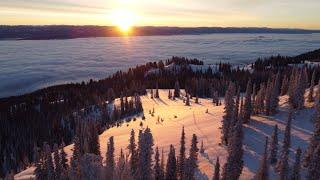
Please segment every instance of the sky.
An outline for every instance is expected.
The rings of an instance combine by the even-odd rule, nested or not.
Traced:
[[[193,27],[256,27],[289,28],[320,29],[320,0],[0,0],[0,24],[15,25],[59,25],[63,24],[74,25],[115,25],[124,24],[132,26],[170,26]]]

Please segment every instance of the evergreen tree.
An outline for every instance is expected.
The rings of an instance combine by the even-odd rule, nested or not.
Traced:
[[[256,90],[256,84],[253,85],[252,101],[252,113],[253,115],[257,112],[255,110],[255,106],[256,100],[255,102],[257,93]]]
[[[85,180],[97,179],[101,179],[101,175],[100,174],[102,166],[102,157],[94,154],[85,153],[81,158],[80,163],[80,165],[81,179]],[[112,177],[108,177],[108,179],[112,179]]]
[[[90,131],[89,134],[90,134],[89,139],[89,153],[91,153],[95,154],[99,156],[101,155],[100,153],[100,149],[99,134],[96,126],[95,123],[90,123],[89,130]]]
[[[195,171],[198,167],[198,162],[197,164],[198,158],[198,153],[199,149],[197,145],[198,143],[197,136],[194,134],[193,133],[191,144],[189,155],[189,170],[188,168],[189,174],[190,172],[192,176],[194,175]]]
[[[242,171],[243,166],[243,162],[242,158],[243,154],[243,149],[242,144],[243,139],[242,118],[240,118],[235,126],[231,137],[230,138],[228,148],[228,154],[227,161],[224,166],[222,178],[224,180],[228,180],[239,179],[240,176]]]
[[[51,150],[50,146],[46,143],[44,144],[45,152],[45,160],[44,169],[46,173],[47,176],[45,176],[49,179],[54,179],[54,166],[52,157]]]
[[[271,113],[271,104],[272,92],[273,88],[271,79],[269,79],[267,83],[267,86],[265,94],[265,106],[264,104],[265,109],[265,113],[266,115],[270,115]]]
[[[112,179],[114,174],[113,174],[115,166],[114,151],[115,151],[114,144],[114,139],[112,135],[109,139],[109,141],[107,145],[106,160],[106,172],[107,178],[108,178]]]
[[[271,164],[276,164],[277,162],[278,145],[278,125],[275,125],[274,127],[274,131],[273,131],[271,139],[270,152],[269,160]]]
[[[158,88],[158,83],[156,83],[156,87],[155,98],[159,98],[159,88],[158,90],[159,86]]]
[[[181,136],[180,142],[180,146],[179,159],[178,157],[179,163],[177,164],[178,176],[178,178],[179,176],[181,180],[184,173],[184,168],[186,156],[185,153],[186,150],[185,145],[185,136],[184,127],[183,125]]]
[[[217,158],[214,171],[213,179],[211,180],[219,180],[220,178],[220,166],[219,157],[217,157]]]
[[[165,179],[168,180],[176,180],[177,178],[176,160],[175,154],[175,150],[172,144],[170,146],[170,150],[168,156],[166,168],[166,174]]]
[[[109,88],[107,92],[107,96],[108,100],[109,103],[113,102],[115,99],[115,94],[113,89],[111,88]]]
[[[268,160],[267,155],[268,157],[268,137],[266,137],[265,147],[263,156],[260,162],[259,168],[256,174],[254,179],[257,180],[268,180],[268,175],[269,177],[268,173],[269,169]]]
[[[61,178],[63,179],[67,179],[67,171],[69,167],[67,157],[66,151],[65,153],[64,149],[65,145],[63,141],[60,147],[61,151],[60,149],[60,162],[62,169],[62,176],[66,178]]]
[[[231,81],[225,94],[225,109],[223,118],[222,123],[222,133],[221,140],[223,144],[228,145],[229,132],[231,128],[231,124],[234,120],[234,106],[235,106],[234,102],[233,97],[235,93],[235,87],[233,83]]]
[[[233,127],[238,119],[239,115],[240,97],[240,87],[238,87],[236,95],[235,107],[234,114],[234,121],[231,123],[231,127]]]
[[[315,113],[314,129],[313,134],[310,140],[310,142],[306,151],[303,164],[306,167],[308,167],[310,163],[310,161],[313,155],[316,148],[320,143],[320,106],[318,103],[315,107],[316,112]]]
[[[279,71],[276,75],[276,76],[273,83],[273,87],[271,93],[272,93],[271,95],[270,112],[271,114],[275,114],[279,104],[280,87],[280,73]]]
[[[129,144],[127,148],[129,150],[130,158],[130,165],[132,174],[133,176],[136,172],[138,167],[137,168],[138,164],[138,161],[137,146],[135,142],[135,133],[133,129],[132,128],[130,137],[129,142]]]
[[[243,118],[243,123],[248,123],[251,116],[252,110],[251,94],[252,90],[252,84],[250,79],[247,84],[246,92],[245,97],[244,107],[243,111],[244,109]]]
[[[172,98],[172,94],[171,90],[169,90],[168,95],[168,99],[171,99]]]
[[[320,145],[318,145],[314,151],[311,160],[310,158],[310,163],[308,168],[307,179],[310,180],[316,180],[320,179],[320,162],[319,164],[320,160]]]
[[[158,147],[156,147],[155,158],[154,174],[155,180],[163,180],[162,170],[160,164],[160,156],[159,152]]]
[[[280,157],[276,168],[279,173],[279,176],[280,180],[285,180],[290,177],[288,176],[289,170],[288,160],[290,144],[291,142],[290,138],[291,134],[291,127],[292,115],[292,111],[291,109],[288,115],[287,125],[286,125],[284,137],[282,149],[280,155]]]
[[[264,101],[266,92],[266,88],[265,84],[261,84],[260,86],[260,90],[259,90],[254,104],[255,104],[254,110],[256,115],[257,114],[264,112]]]
[[[300,174],[301,165],[300,164],[301,150],[299,147],[296,151],[295,162],[292,169],[292,173],[290,179],[293,180],[299,180],[301,179]]]
[[[282,96],[287,94],[289,85],[289,81],[286,75],[283,79],[281,88],[281,92],[280,95]]]
[[[140,131],[139,135],[139,139],[138,146],[139,144],[138,151],[139,149],[138,156],[139,154],[138,165],[138,170],[137,168],[138,175],[137,179],[146,180],[151,179],[152,175],[152,163],[153,145],[153,139],[150,128],[147,127],[144,132],[142,132]]]
[[[190,106],[190,99],[188,94],[186,94],[186,101],[185,105],[188,106]]]
[[[174,97],[180,97],[180,86],[178,81],[175,82],[174,91]]]
[[[154,95],[152,87],[150,91],[151,99],[155,98],[154,97]]]
[[[75,136],[73,143],[74,142],[73,152],[70,163],[70,179],[74,180],[79,179],[81,178],[80,173],[80,157],[81,159],[80,141],[78,137],[79,136]]]
[[[200,149],[199,151],[202,155],[205,151],[203,141],[202,139]]]
[[[61,179],[62,173],[61,159],[60,158],[59,149],[57,144],[54,144],[54,149],[53,147],[54,152],[54,156],[55,172],[54,170],[55,178],[57,179]]]
[[[316,75],[316,71],[314,70],[312,75],[311,84],[309,89],[308,100],[307,98],[308,102],[313,102],[314,100],[313,96],[314,90],[315,81]]]

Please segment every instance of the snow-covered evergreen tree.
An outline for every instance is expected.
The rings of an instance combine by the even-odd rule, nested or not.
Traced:
[[[279,104],[280,87],[280,77],[281,79],[280,74],[280,72],[278,72],[275,77],[275,80],[274,78],[271,94],[272,92],[271,97],[270,108],[270,112],[271,114],[275,114]]]
[[[215,165],[214,172],[212,180],[219,180],[220,178],[220,166],[219,157],[217,157]]]
[[[60,162],[62,170],[62,179],[67,179],[67,171],[69,167],[68,163],[67,156],[66,152],[64,150],[65,144],[63,141],[60,147],[61,151],[60,149]]]
[[[176,180],[177,178],[177,167],[175,154],[175,150],[172,144],[170,146],[170,150],[168,155],[166,167],[166,172],[165,179],[168,180]]]
[[[269,158],[270,164],[276,164],[277,162],[278,145],[278,125],[275,125],[274,128],[274,130],[272,134],[270,148],[270,153]]]
[[[264,112],[264,102],[266,89],[264,88],[266,88],[265,84],[261,84],[260,87],[260,88],[257,94],[254,105],[255,105],[254,110],[256,115],[257,114]]]
[[[175,82],[174,91],[174,97],[180,97],[180,88],[179,81],[177,81]]]
[[[80,141],[78,137],[79,136],[75,136],[73,142],[74,142],[73,153],[70,162],[69,176],[71,180],[76,180],[80,178],[80,157],[81,159]]]
[[[151,87],[150,94],[151,99],[155,98],[154,97],[153,89]]]
[[[154,142],[153,144],[153,139],[150,128],[147,127],[144,132],[139,131],[138,154],[138,164],[137,175],[137,179],[147,180],[152,178],[152,160],[153,148]]]
[[[282,79],[281,91],[280,95],[282,96],[287,94],[289,86],[289,80],[287,76],[284,76],[283,81]]]
[[[262,159],[261,158],[259,168],[254,178],[256,180],[268,180],[269,174],[269,169],[268,156],[267,158],[268,154],[268,137],[266,137],[265,147],[264,149],[264,153]]]
[[[300,180],[301,178],[300,173],[301,165],[300,161],[301,155],[301,150],[299,147],[296,151],[295,162],[292,169],[292,173],[290,179],[293,180]]]
[[[271,79],[269,77],[269,81],[268,79],[265,95],[265,106],[264,104],[265,109],[265,113],[266,115],[270,115],[271,111],[271,107],[272,95],[273,88]]]
[[[290,111],[288,115],[288,118],[284,134],[284,138],[282,148],[276,168],[279,173],[279,179],[282,180],[287,180],[285,179],[289,178],[289,166],[288,162],[289,150],[291,143],[291,127],[292,115],[292,111],[290,108]]]
[[[309,89],[308,98],[307,97],[308,102],[313,102],[314,100],[313,94],[314,92],[314,88],[316,75],[316,71],[314,70],[312,75],[311,84]]]
[[[132,174],[133,175],[135,175],[137,171],[138,165],[138,159],[137,146],[135,142],[135,132],[132,128],[130,135],[129,144],[127,148],[129,151],[130,156],[130,160],[129,161]]]
[[[314,129],[313,134],[310,140],[307,150],[306,149],[303,165],[306,167],[308,167],[310,163],[310,161],[313,155],[316,148],[320,143],[320,106],[318,103],[315,107],[316,111],[315,114],[314,125]]]
[[[236,126],[235,126],[231,137],[230,138],[228,148],[227,147],[228,153],[227,161],[225,164],[223,170],[222,179],[225,180],[230,180],[239,179],[240,176],[242,171],[243,166],[243,162],[242,158],[243,154],[243,149],[242,145],[243,143],[243,125],[242,118],[240,118],[237,122]]]
[[[184,173],[184,168],[186,156],[185,151],[186,151],[185,142],[185,137],[184,126],[183,126],[181,135],[180,144],[180,148],[178,161],[179,163],[177,164],[178,176],[181,180]]]
[[[235,88],[234,83],[230,82],[227,90],[225,94],[225,101],[224,114],[222,122],[222,133],[221,140],[223,144],[228,145],[229,131],[231,131],[231,124],[234,120],[234,112],[235,106],[234,102],[233,97],[235,93]]]
[[[113,174],[115,166],[115,162],[114,153],[115,149],[114,144],[114,139],[112,135],[109,139],[109,141],[107,145],[106,160],[106,177],[109,178],[113,178]]]
[[[246,92],[245,97],[244,107],[243,112],[244,112],[243,115],[243,123],[248,123],[251,116],[252,110],[251,94],[252,92],[252,84],[250,79],[247,84]]]

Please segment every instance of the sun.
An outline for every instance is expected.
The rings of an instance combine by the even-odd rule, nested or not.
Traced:
[[[134,23],[135,19],[135,15],[131,12],[127,10],[119,10],[115,11],[112,18],[113,18],[113,23],[118,27],[121,32],[126,34],[130,32]]]

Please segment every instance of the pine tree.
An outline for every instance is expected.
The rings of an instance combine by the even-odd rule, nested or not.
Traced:
[[[170,146],[170,150],[168,156],[166,168],[166,174],[165,179],[168,180],[176,180],[177,178],[176,163],[175,150],[172,144]]]
[[[270,112],[271,114],[275,114],[279,104],[280,87],[280,72],[278,72],[274,80],[271,93],[272,93],[271,95]]]
[[[90,123],[89,128],[89,132],[90,130],[89,135],[90,133],[89,140],[89,152],[87,153],[92,153],[97,155],[99,156],[101,155],[100,152],[99,134],[96,126],[95,123]]]
[[[273,88],[271,79],[269,79],[267,83],[267,86],[265,96],[265,113],[266,115],[270,115],[271,113],[271,104],[272,92]]]
[[[248,123],[251,116],[252,110],[251,94],[252,90],[252,84],[250,79],[247,84],[246,92],[245,97],[244,107],[243,111],[244,109],[243,119],[243,123]]]
[[[231,124],[231,127],[233,127],[238,119],[239,115],[240,101],[240,87],[238,87],[236,95],[235,107],[234,114],[234,120]]]
[[[299,180],[301,179],[300,174],[301,165],[300,160],[301,154],[301,150],[299,147],[296,151],[295,161],[294,165],[292,169],[292,173],[290,179],[293,180]]]
[[[163,180],[162,172],[160,164],[160,156],[159,152],[158,147],[156,147],[155,156],[155,161],[154,172],[154,176],[155,180]]]
[[[188,94],[186,94],[186,101],[185,105],[188,106],[190,106],[190,99]]]
[[[260,90],[259,90],[254,104],[255,104],[254,110],[256,115],[257,114],[264,112],[264,101],[266,92],[266,88],[265,84],[261,84],[260,86]]]
[[[132,175],[134,175],[136,173],[138,164],[138,157],[137,150],[137,146],[135,142],[135,133],[133,129],[131,131],[129,142],[129,144],[127,148],[129,150],[130,158],[130,164]]]
[[[194,133],[192,137],[191,145],[189,153],[189,164],[190,168],[189,173],[192,173],[190,174],[194,175],[195,171],[198,167],[197,160],[198,162],[198,153],[199,149],[197,145],[198,143],[197,137]]]
[[[139,144],[138,151],[139,149],[138,156],[138,164],[137,175],[137,179],[148,180],[146,179],[151,179],[152,175],[152,163],[153,145],[153,139],[150,128],[147,127],[144,132],[140,131],[139,134],[139,139],[138,146]]]
[[[77,135],[76,137],[75,135],[74,140],[73,155],[72,155],[70,163],[70,175],[69,175],[72,180],[80,179],[80,157],[81,159],[80,141]]]
[[[308,168],[307,179],[310,180],[316,180],[320,179],[320,162],[319,164],[320,160],[320,145],[318,145],[314,151],[311,160],[310,158],[310,163]]]
[[[168,99],[171,99],[172,98],[172,94],[171,90],[169,90],[168,95]]]
[[[220,178],[220,166],[219,157],[217,157],[217,158],[214,171],[213,179],[211,180],[219,180]]]
[[[204,144],[203,143],[203,139],[201,142],[200,150],[199,151],[201,154],[205,153]]]
[[[255,110],[255,106],[256,100],[255,102],[257,94],[256,89],[256,84],[253,85],[252,101],[252,113],[253,115],[257,112]]]
[[[156,83],[156,87],[155,98],[159,98],[159,94],[158,83]]]
[[[161,173],[162,177],[161,175],[162,179],[165,179],[165,165],[164,160],[165,162],[164,156],[164,152],[162,148],[161,158],[161,162],[160,165],[161,171],[162,175]]]
[[[315,107],[316,110],[315,114],[314,129],[313,134],[310,140],[310,142],[306,151],[305,154],[303,165],[306,167],[308,167],[310,163],[310,161],[313,155],[316,148],[320,143],[320,106],[318,103]]]
[[[180,97],[180,86],[178,81],[175,82],[174,91],[174,97]]]
[[[268,175],[269,177],[268,173],[269,169],[268,158],[267,159],[268,153],[268,137],[266,137],[265,147],[263,156],[260,162],[259,168],[256,174],[254,179],[257,180],[268,180]]]
[[[112,135],[109,139],[109,141],[107,145],[106,160],[106,173],[108,174],[106,174],[108,178],[112,178],[113,176],[113,174],[115,166],[114,151],[115,151],[114,142],[114,138]]]
[[[289,81],[286,75],[283,79],[281,88],[281,92],[280,95],[282,96],[287,94],[289,85]]]
[[[242,158],[243,154],[243,149],[242,144],[243,139],[242,118],[240,118],[235,126],[231,137],[230,138],[228,148],[228,154],[227,161],[224,166],[223,171],[222,179],[224,180],[228,180],[239,179],[240,176],[242,171],[243,166],[243,162]]]
[[[151,99],[155,98],[154,97],[154,95],[152,87],[150,91]]]
[[[288,115],[287,125],[286,125],[284,137],[282,149],[279,157],[280,157],[276,168],[278,172],[279,170],[279,176],[280,180],[284,180],[288,178],[289,168],[288,161],[289,151],[291,140],[290,141],[291,131],[292,111],[292,110],[291,109]]]
[[[82,157],[81,156],[80,165],[81,179],[101,179],[101,175],[100,174],[102,166],[102,157],[94,154],[85,153]],[[108,179],[112,179],[114,177],[108,177]]]
[[[53,147],[54,152],[54,156],[55,172],[54,170],[55,178],[57,179],[61,179],[62,171],[61,161],[59,153],[59,149],[57,144],[54,144],[54,149]]]
[[[178,174],[178,178],[179,176],[181,180],[184,173],[184,168],[186,156],[185,153],[186,150],[185,145],[185,136],[184,127],[183,125],[181,136],[180,142],[180,146],[179,159],[178,158],[179,162],[177,165]]]
[[[197,94],[196,96],[195,103],[199,104],[197,103],[199,103],[199,99]]]
[[[51,153],[51,149],[49,145],[46,143],[44,144],[45,152],[45,161],[44,168],[48,179],[54,179],[54,166],[52,157]]]
[[[278,145],[278,125],[276,125],[275,124],[274,129],[271,139],[270,152],[269,160],[271,164],[276,164],[277,162]]]
[[[222,133],[221,140],[223,144],[228,145],[229,132],[231,128],[231,124],[234,120],[234,106],[235,106],[234,102],[233,97],[235,93],[235,88],[233,83],[231,82],[230,81],[229,86],[225,94],[225,112],[224,110],[225,115],[223,116],[222,125]]]
[[[63,179],[67,179],[66,176],[67,178],[67,171],[69,167],[68,164],[67,155],[65,151],[64,150],[65,145],[63,141],[60,147],[61,151],[60,149],[60,162],[62,169],[62,176],[66,178],[62,178]]]
[[[109,103],[113,102],[115,99],[115,94],[113,89],[111,88],[109,88],[107,92],[107,96],[108,100]]]
[[[314,100],[313,96],[314,90],[315,81],[316,75],[316,71],[314,70],[312,75],[311,84],[309,89],[308,100],[307,98],[308,102],[313,102]]]

